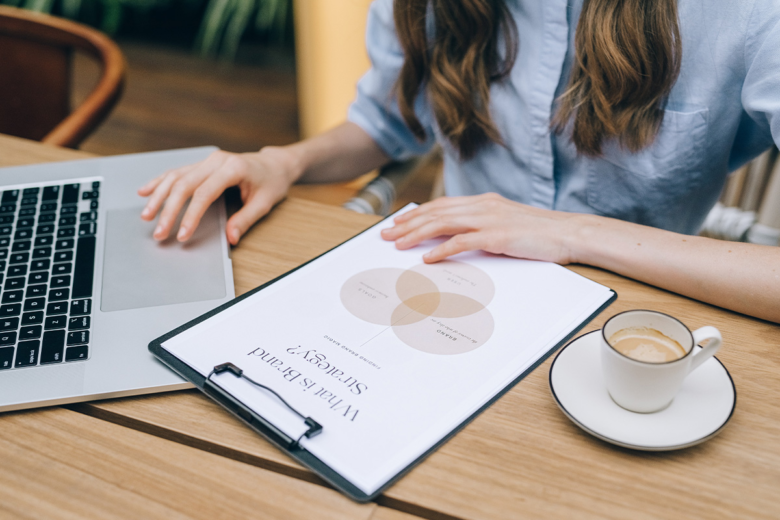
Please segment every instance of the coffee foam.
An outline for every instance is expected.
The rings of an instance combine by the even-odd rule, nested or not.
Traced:
[[[617,332],[609,338],[609,343],[619,352],[633,359],[640,361],[652,363],[662,363],[676,360],[684,356],[686,352],[679,343],[660,332],[648,327],[630,327]]]

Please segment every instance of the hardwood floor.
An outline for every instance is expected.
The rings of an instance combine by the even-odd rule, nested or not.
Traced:
[[[228,64],[199,58],[187,50],[119,41],[128,63],[128,75],[124,94],[107,120],[82,144],[81,149],[101,155],[110,155],[209,145],[236,152],[254,151],[268,145],[282,145],[294,142],[299,138],[294,56],[291,49],[258,48],[250,49],[251,63]],[[294,186],[290,195],[340,206],[354,195],[371,177],[365,176],[350,183],[313,186]],[[75,69],[73,92],[75,103],[86,97],[98,78],[98,67],[85,57],[77,55],[74,63]],[[397,206],[413,201],[421,202],[427,199],[433,179],[429,172],[420,176],[399,195]]]

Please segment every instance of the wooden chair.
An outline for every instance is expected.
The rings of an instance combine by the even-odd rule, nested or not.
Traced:
[[[0,133],[31,139],[54,145],[75,148],[105,119],[121,95],[126,67],[124,57],[115,43],[102,33],[80,24],[51,16],[0,5]],[[80,106],[71,111],[71,56],[74,50],[84,51],[102,64],[102,74],[95,88]]]

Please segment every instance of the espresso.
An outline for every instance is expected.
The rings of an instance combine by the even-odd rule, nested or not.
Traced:
[[[685,349],[675,340],[654,329],[646,327],[630,327],[614,333],[609,339],[610,345],[616,350],[626,356],[639,361],[651,363],[661,363],[673,361],[682,357],[686,354]]]

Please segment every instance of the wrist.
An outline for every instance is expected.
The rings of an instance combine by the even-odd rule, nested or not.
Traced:
[[[286,146],[266,146],[261,149],[258,154],[268,159],[270,163],[274,164],[285,180],[290,185],[295,184],[305,172],[306,168],[303,160],[303,156],[295,144]]]
[[[599,244],[603,244],[603,240],[604,234],[608,225],[608,219],[594,215],[584,214],[577,214],[570,217],[571,229],[566,240],[566,245],[569,255],[570,263],[576,263],[597,266],[598,262],[596,256],[599,250]]]

